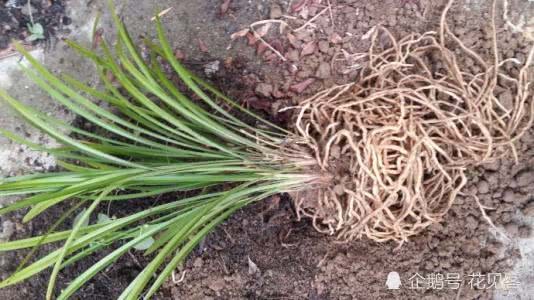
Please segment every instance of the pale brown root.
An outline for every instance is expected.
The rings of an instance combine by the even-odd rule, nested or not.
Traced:
[[[517,79],[502,72],[496,40],[495,19],[496,3],[492,10],[492,46],[491,61],[487,62],[452,33],[445,22],[453,1],[449,1],[442,15],[439,33],[430,32],[420,35],[413,34],[398,41],[386,28],[378,26],[372,34],[371,47],[367,53],[354,54],[361,69],[358,83],[335,87],[321,92],[299,105],[295,124],[297,135],[306,142],[311,157],[315,158],[318,170],[331,175],[331,180],[313,193],[300,193],[296,198],[297,213],[311,218],[316,229],[329,234],[336,233],[343,240],[365,237],[380,242],[392,240],[402,243],[432,224],[441,221],[466,183],[466,169],[497,159],[510,153],[516,157],[514,142],[532,125],[534,108],[526,71],[533,59],[534,49],[529,55]],[[499,79],[506,81],[509,88],[515,96],[512,103],[501,103],[495,93]],[[459,57],[470,57],[482,71],[476,74],[459,64]],[[388,45],[379,47],[380,36],[388,38]]]

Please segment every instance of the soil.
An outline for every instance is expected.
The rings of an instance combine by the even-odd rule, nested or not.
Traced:
[[[162,299],[478,299],[534,299],[532,268],[518,273],[515,266],[522,263],[532,267],[532,259],[525,262],[525,255],[532,250],[534,215],[534,128],[518,142],[518,161],[508,158],[471,170],[465,195],[459,197],[442,223],[433,226],[400,247],[394,243],[377,244],[364,239],[339,244],[335,237],[317,233],[306,219],[298,220],[289,195],[279,195],[241,210],[206,238],[163,288],[157,298]],[[358,71],[346,67],[352,64],[344,59],[343,50],[352,53],[367,50],[369,43],[364,37],[374,25],[381,24],[389,29],[398,37],[414,32],[436,30],[445,1],[391,0],[376,2],[349,0],[296,0],[292,1],[271,1],[256,19],[285,19],[294,29],[313,19],[314,26],[291,36],[279,32],[275,23],[263,38],[288,61],[283,61],[275,52],[249,36],[236,39],[233,47],[251,47],[255,52],[254,56],[217,57],[221,62],[211,78],[221,89],[251,108],[263,112],[279,123],[289,125],[290,116],[277,110],[302,100],[325,87],[357,79]],[[476,51],[488,57],[492,47],[488,37],[491,2],[474,1],[458,1],[449,16],[448,23],[459,38]],[[97,277],[76,296],[81,299],[114,299],[141,268],[144,258],[134,252]],[[500,19],[497,24],[501,54],[505,58],[516,58],[523,62],[531,44],[520,33],[513,33]],[[40,299],[48,281],[44,274],[23,285],[7,290],[8,299]],[[449,286],[412,289],[410,277],[418,275],[428,278],[458,274],[462,280],[458,288]],[[224,7],[214,6],[202,17],[231,19],[242,10],[250,9],[245,1],[222,1]],[[477,288],[472,285],[478,274],[513,274],[508,293],[489,286],[487,282]],[[185,50],[186,61],[190,67],[208,74],[204,66],[214,58],[196,51],[193,55]],[[529,19],[534,7],[526,1],[511,1],[511,22],[518,22],[523,11]],[[397,290],[387,290],[386,283],[389,272],[398,272],[403,285]],[[95,262],[99,257],[94,257],[65,272],[70,277]],[[490,225],[475,200],[466,194],[475,194],[487,209],[486,213],[497,229]],[[32,226],[40,231],[46,220],[53,219],[60,211],[52,211]],[[507,64],[503,67],[514,76],[518,71],[517,65]],[[118,207],[113,211],[126,213],[129,207]],[[318,16],[329,2],[331,7]],[[262,69],[255,64],[258,58],[262,63]],[[70,278],[62,277],[62,285]],[[238,18],[234,23],[243,25]]]
[[[2,0],[0,3],[0,52],[9,48],[12,41],[24,41],[28,44],[36,45],[40,43],[48,43],[53,38],[60,34],[64,33],[64,27],[70,25],[72,21],[69,17],[65,15],[66,9],[66,1],[62,0]],[[27,39],[31,34],[28,29],[28,25],[32,23],[32,19],[34,24],[40,24],[43,28],[43,38],[32,41]]]

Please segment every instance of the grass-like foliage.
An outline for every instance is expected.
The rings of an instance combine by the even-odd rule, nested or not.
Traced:
[[[20,51],[33,67],[24,70],[36,83],[62,105],[96,128],[90,132],[74,127],[22,104],[0,90],[0,96],[27,120],[64,146],[47,150],[0,128],[0,133],[16,141],[53,154],[64,172],[30,175],[0,180],[0,196],[22,196],[26,197],[0,210],[0,215],[22,209],[28,210],[23,221],[29,221],[51,207],[69,200],[69,210],[53,224],[46,235],[0,244],[0,251],[31,249],[17,270],[0,284],[0,288],[18,283],[46,269],[52,269],[46,298],[68,299],[87,281],[132,249],[143,250],[151,260],[123,292],[119,299],[150,298],[174,270],[210,231],[241,207],[279,192],[302,192],[293,194],[298,215],[310,216],[316,229],[346,240],[364,237],[380,242],[393,240],[401,244],[430,225],[442,221],[467,182],[467,170],[510,154],[517,158],[515,143],[534,123],[534,107],[528,71],[534,59],[533,47],[523,63],[514,58],[501,60],[497,45],[496,15],[497,1],[493,2],[491,23],[492,61],[487,62],[452,33],[445,20],[455,0],[449,0],[441,16],[439,30],[397,39],[386,28],[374,27],[369,52],[352,55],[362,65],[357,82],[330,88],[298,104],[294,132],[284,130],[243,109],[207,83],[185,69],[175,57],[161,24],[157,19],[158,43],[146,41],[147,55],[136,46],[118,16],[112,11],[118,31],[116,43],[112,47],[103,40],[98,53],[71,42],[70,46],[95,64],[104,88],[96,89],[66,75],[57,76],[48,71],[19,46]],[[60,291],[54,290],[59,271],[87,256],[105,249],[107,255],[76,278]],[[148,209],[115,219],[97,213],[111,202],[133,200],[151,201]],[[149,197],[171,192],[196,196],[161,204]],[[57,242],[61,247],[41,258],[32,259],[40,245]],[[521,65],[514,79],[502,67],[506,62]],[[504,87],[514,96],[508,103],[498,97]],[[460,63],[465,57],[476,63],[478,71]],[[70,230],[60,231],[73,216],[77,215]],[[242,122],[235,113],[257,123]],[[475,198],[485,218],[484,207]],[[101,100],[105,105],[96,105],[93,100]]]
[[[19,102],[0,89],[0,97],[30,123],[58,141],[63,146],[47,150],[3,129],[1,134],[36,150],[48,152],[55,156],[63,171],[0,179],[0,196],[23,196],[20,200],[0,210],[0,214],[27,209],[24,221],[29,222],[48,208],[69,201],[72,208],[54,223],[45,235],[0,244],[0,251],[33,249],[12,275],[0,283],[0,287],[14,285],[48,268],[52,269],[46,298],[66,299],[72,296],[81,286],[133,248],[142,250],[152,260],[123,292],[119,299],[150,298],[202,239],[235,211],[252,202],[280,192],[293,190],[312,181],[312,176],[304,175],[296,161],[279,156],[289,133],[241,108],[210,85],[186,70],[175,57],[159,20],[157,24],[158,43],[145,42],[151,54],[148,58],[142,55],[119,17],[113,12],[118,34],[116,43],[112,46],[103,41],[98,53],[69,41],[69,45],[87,59],[94,61],[102,83],[103,89],[93,88],[67,75],[58,76],[49,71],[21,47],[16,47],[32,65],[24,71],[38,85],[59,103],[97,128],[98,134],[74,127]],[[99,222],[92,222],[100,206],[107,206],[108,201],[126,201],[151,197],[159,194],[197,190],[196,196],[164,204],[154,205],[149,209],[115,219],[101,217]],[[60,291],[55,289],[58,273],[68,266],[96,252],[111,248],[109,254],[78,276]],[[228,108],[250,116],[263,124],[259,129],[243,122],[228,112]],[[33,257],[40,245],[59,242],[57,250],[37,259]],[[82,209],[71,230],[56,231]],[[178,86],[165,69],[170,65],[173,77],[179,78],[185,89]],[[105,102],[110,109],[94,104],[93,99]]]

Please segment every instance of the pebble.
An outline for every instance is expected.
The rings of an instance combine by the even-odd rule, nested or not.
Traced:
[[[32,15],[36,14],[37,11],[36,8],[31,5],[25,5],[23,6],[22,6],[21,10],[20,10],[22,14],[29,16],[31,12]]]
[[[293,62],[299,61],[300,56],[298,51],[294,49],[291,50],[286,53],[286,58],[291,61],[295,61]]]
[[[330,77],[331,75],[331,68],[329,63],[325,62],[321,62],[316,72],[316,77],[323,79],[326,79]]]
[[[329,37],[330,42],[334,44],[338,44],[342,42],[343,39],[342,38],[339,34],[335,33],[332,33]]]
[[[467,227],[473,230],[475,230],[478,226],[478,221],[472,216],[468,216],[466,219]]]
[[[316,43],[312,41],[307,43],[303,46],[301,56],[303,56],[310,55],[314,53],[316,48],[315,44]]]
[[[218,60],[207,63],[204,67],[204,73],[209,77],[218,72],[220,68],[220,61]]]
[[[202,267],[203,263],[203,259],[199,257],[198,257],[194,260],[193,265],[195,268],[199,268]]]
[[[329,44],[329,42],[322,40],[324,41],[320,41],[318,44],[319,51],[321,51],[323,53],[328,53],[329,49],[330,49]]]
[[[261,83],[256,86],[255,93],[260,96],[267,97],[271,97],[272,94],[274,89],[272,85],[265,83]]]
[[[315,79],[311,78],[308,78],[308,79],[293,85],[290,88],[291,90],[297,93],[302,93],[307,87],[313,83],[314,83]]]
[[[15,231],[15,224],[12,222],[8,220],[7,220],[2,223],[2,232],[0,232],[0,240],[9,240],[14,233]]]
[[[300,31],[296,32],[295,36],[297,40],[299,40],[303,42],[309,42],[314,41],[313,37],[312,37],[310,32],[302,30],[303,31]]]
[[[487,194],[488,193],[490,189],[489,190],[489,185],[487,181],[483,180],[481,180],[478,184],[477,188],[479,193],[483,194]]]
[[[504,192],[503,199],[506,202],[514,202],[516,199],[516,195],[513,190],[509,189],[508,189]]]
[[[522,211],[525,216],[530,217],[534,217],[534,202],[530,202],[530,203],[526,205],[526,206]]]
[[[224,289],[225,285],[224,278],[220,277],[213,280],[211,280],[208,284],[208,288],[218,293],[219,292]]]
[[[491,186],[494,186],[498,185],[499,181],[499,174],[495,172],[489,172],[485,174],[486,179]]]
[[[500,166],[500,162],[498,161],[494,161],[496,162],[488,163],[483,165],[483,168],[489,171],[494,171],[494,172],[499,170]]]
[[[509,90],[505,90],[505,91],[498,95],[499,100],[502,105],[507,109],[509,110],[513,108],[513,102],[514,98],[511,91]]]
[[[282,17],[283,13],[282,12],[282,8],[276,3],[272,5],[270,11],[270,18],[273,19],[278,19]]]
[[[519,227],[517,224],[513,223],[508,223],[510,224],[506,224],[504,227],[506,231],[511,237],[515,237],[518,236],[519,232]]]
[[[249,275],[257,274],[261,273],[261,272],[256,263],[251,260],[249,256],[248,259],[248,271]]]
[[[534,184],[534,172],[529,170],[528,171],[524,171],[520,172],[516,178],[516,179],[518,186],[523,187],[530,186],[528,185]]]
[[[62,20],[63,25],[69,26],[68,25],[72,24],[72,19],[66,16],[64,16]]]

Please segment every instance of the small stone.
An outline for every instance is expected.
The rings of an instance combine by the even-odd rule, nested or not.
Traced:
[[[334,189],[335,194],[339,196],[344,194],[345,192],[344,193],[344,188],[342,184],[339,184],[335,186]]]
[[[520,238],[527,239],[525,238],[530,238],[532,234],[532,228],[526,225],[524,225],[519,227],[519,233],[518,233]]]
[[[314,40],[309,31],[302,30],[295,33],[295,38],[300,41],[305,42],[310,42]]]
[[[511,237],[515,237],[518,236],[519,231],[519,227],[517,224],[513,223],[508,223],[510,224],[506,224],[504,227],[506,231]]]
[[[256,264],[248,256],[248,273],[251,275],[255,274],[259,274],[260,272],[260,270]]]
[[[486,173],[485,177],[488,182],[491,186],[495,186],[498,185],[499,181],[499,174],[495,172],[491,172]]]
[[[15,231],[15,224],[12,222],[8,220],[2,223],[2,230],[0,233],[0,240],[5,240],[5,241],[9,240],[14,233]]]
[[[199,268],[202,267],[203,263],[203,262],[202,258],[198,257],[194,260],[193,265],[195,268]]]
[[[299,61],[300,56],[298,51],[294,49],[289,51],[288,51],[286,55],[286,58],[291,61],[295,61],[293,62]]]
[[[23,5],[20,11],[21,11],[22,14],[29,16],[31,12],[32,16],[33,15],[37,12],[36,8],[31,5]]]
[[[300,48],[301,44],[301,43],[293,34],[289,33],[288,32],[286,36],[288,40],[292,47],[296,48]]]
[[[267,97],[271,97],[272,94],[274,89],[272,85],[265,83],[261,83],[256,86],[255,93],[260,96]]]
[[[207,63],[204,67],[204,70],[205,74],[209,77],[213,75],[219,71],[220,67],[220,61],[218,60],[215,61]]]
[[[474,230],[478,227],[478,221],[472,216],[468,216],[466,219],[466,226],[471,229]]]
[[[329,49],[330,49],[329,44],[328,42],[323,40],[322,42],[321,40],[318,44],[319,51],[323,52],[324,53],[328,53]]]
[[[507,223],[512,221],[513,217],[513,215],[511,213],[507,212],[504,213],[503,212],[500,218],[502,223]],[[493,216],[489,215],[490,218]]]
[[[514,98],[510,90],[505,90],[505,91],[498,95],[499,102],[500,102],[505,109],[509,110],[513,108],[513,103]]]
[[[337,44],[341,43],[343,39],[339,34],[335,33],[334,33],[332,34],[331,34],[329,38],[330,42],[334,43],[332,44]]]
[[[524,171],[520,172],[517,176],[516,179],[518,186],[523,187],[530,186],[528,185],[534,184],[534,171],[533,171],[527,170],[529,171]]]
[[[310,55],[314,53],[316,48],[315,43],[316,42],[312,41],[305,44],[302,49],[301,56],[305,56]]]
[[[176,49],[174,52],[175,58],[181,61],[185,59],[186,56],[185,56],[184,52],[179,49]]]
[[[65,16],[62,19],[63,26],[64,25],[68,26],[68,25],[72,24],[72,19],[69,17]]]
[[[495,162],[484,164],[481,166],[485,169],[489,171],[494,171],[492,172],[498,171],[501,165],[502,164],[498,161],[495,161]]]
[[[490,189],[489,190],[489,185],[487,181],[483,180],[481,180],[478,184],[477,188],[479,193],[483,194],[487,194],[488,193]]]
[[[503,199],[506,202],[514,202],[516,198],[516,196],[513,190],[508,189],[504,192]]]
[[[309,78],[305,80],[290,87],[291,90],[297,93],[301,93],[305,90],[313,83],[314,83],[315,79],[311,78]]]
[[[282,17],[283,13],[282,12],[282,8],[276,3],[272,5],[270,11],[270,18],[273,19],[278,19]]]
[[[222,277],[218,277],[209,281],[208,286],[208,288],[218,293],[219,292],[224,288],[225,284],[224,278]]]
[[[325,62],[321,62],[321,63],[318,68],[316,73],[316,77],[323,79],[326,79],[330,77],[331,75],[331,68],[329,63]]]
[[[534,202],[530,202],[530,203],[526,205],[526,206],[522,211],[525,216],[530,217],[534,217]]]

